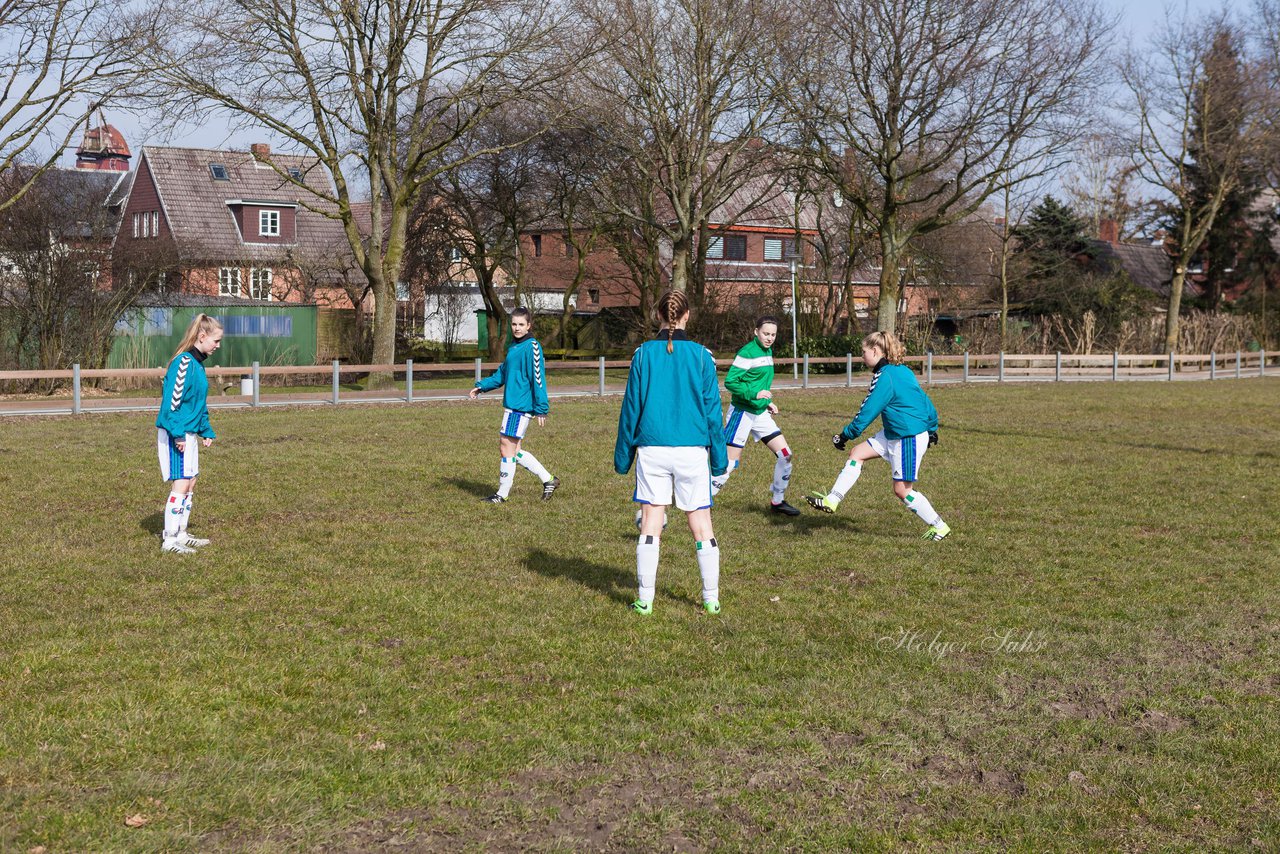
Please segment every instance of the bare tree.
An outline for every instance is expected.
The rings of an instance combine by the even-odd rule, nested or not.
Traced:
[[[1100,234],[1102,221],[1107,220],[1115,222],[1118,238],[1125,239],[1135,236],[1152,222],[1153,200],[1139,195],[1136,186],[1140,180],[1128,146],[1118,133],[1091,134],[1083,139],[1074,156],[1072,168],[1063,175],[1062,184],[1066,197],[1072,208],[1090,221],[1095,234]],[[1030,194],[1035,197],[1043,195],[1043,190],[1039,189]]]
[[[1183,17],[1154,34],[1150,51],[1140,55],[1132,52],[1123,62],[1122,75],[1133,100],[1135,121],[1133,151],[1142,179],[1169,196],[1176,255],[1167,310],[1164,351],[1173,352],[1179,340],[1179,316],[1187,273],[1192,257],[1199,252],[1226,198],[1239,183],[1247,165],[1264,139],[1264,127],[1256,93],[1243,84],[1238,35],[1222,17],[1200,20]]]
[[[25,194],[56,161],[97,110],[143,71],[149,34],[144,23],[148,17],[124,4],[93,0],[5,0],[0,3],[0,131],[0,175],[21,166],[22,181],[5,181],[5,193],[0,198],[0,210],[7,208]]]
[[[316,200],[316,208],[342,222],[349,243],[374,299],[374,362],[386,365],[394,360],[397,284],[401,278],[410,216],[421,193],[438,177],[485,153],[483,149],[455,145],[493,111],[512,101],[534,97],[565,72],[556,39],[563,23],[558,6],[524,0],[297,0],[285,4],[274,0],[194,0],[180,4],[173,0],[174,35],[167,48],[174,61],[165,75],[178,102],[201,112],[220,111],[278,136],[315,157],[333,178],[332,193],[316,193],[311,186],[277,165],[279,175]],[[367,232],[352,207],[366,193],[372,210]]]
[[[881,267],[878,324],[881,330],[893,330],[902,289],[900,262],[911,239],[965,219],[1005,185],[1021,165],[1050,159],[1082,131],[1089,93],[1099,84],[1098,65],[1111,24],[1091,0],[812,0],[805,7],[808,32],[787,46],[781,69],[796,78],[788,88],[800,143],[810,149],[829,178],[877,231]]]

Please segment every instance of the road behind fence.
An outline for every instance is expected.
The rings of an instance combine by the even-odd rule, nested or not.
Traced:
[[[473,363],[367,365],[264,366],[206,368],[211,388],[209,408],[229,408],[366,403],[418,403],[465,398],[474,381],[496,369],[500,363],[477,360]],[[1072,354],[1024,355],[1005,354],[908,357],[905,361],[918,369],[923,385],[975,382],[1165,381],[1238,379],[1263,376],[1280,366],[1280,354],[1234,352],[1229,354],[1183,355]],[[164,369],[82,370],[78,365],[64,371],[0,371],[0,384],[70,380],[57,394],[0,396],[0,415],[49,415],[158,410]],[[600,396],[622,393],[630,361],[607,361],[602,357],[597,362],[565,361],[546,362],[549,395],[553,397]],[[856,387],[868,385],[871,376],[851,354],[841,358],[775,359],[775,389]],[[355,377],[384,376],[388,380],[376,389],[353,388]],[[716,360],[722,370],[732,364],[732,358]],[[144,388],[120,391],[120,385],[139,385]],[[292,378],[301,380],[295,385],[280,385]]]

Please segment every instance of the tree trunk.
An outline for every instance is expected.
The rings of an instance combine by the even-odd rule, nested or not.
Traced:
[[[672,247],[671,274],[671,290],[686,292],[688,288],[688,267],[689,241],[686,236],[673,241]]]
[[[1178,343],[1180,319],[1179,315],[1182,296],[1184,288],[1186,263],[1185,259],[1180,259],[1171,283],[1165,334],[1164,353],[1169,354],[1174,352]]]
[[[882,267],[880,276],[877,330],[891,333],[895,331],[898,306],[900,300],[901,278],[899,268],[900,249],[889,239],[883,239],[882,244]]]

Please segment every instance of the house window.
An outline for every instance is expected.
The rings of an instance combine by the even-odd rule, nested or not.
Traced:
[[[722,237],[712,237],[709,242],[706,257],[710,259],[722,259],[724,256],[724,243]]]
[[[564,253],[565,257],[572,258],[574,257],[574,245],[568,237],[563,238]]]
[[[167,272],[162,271],[157,274],[156,279],[156,289],[158,293],[163,293],[167,292],[168,278]]]
[[[729,260],[746,260],[746,237],[741,235],[729,235],[724,238],[725,242],[724,257]]]
[[[464,257],[461,248],[453,245],[449,250],[449,258],[450,262],[461,262]]]
[[[783,260],[783,242],[781,238],[765,238],[763,242],[764,251],[763,260],[767,262]]]
[[[272,268],[252,268],[250,272],[250,286],[249,295],[250,299],[271,300]]]
[[[297,168],[289,168],[288,173],[289,177],[296,180],[300,180],[302,176],[301,170]]]
[[[593,304],[598,304],[599,302],[600,293],[598,289],[588,289],[589,302]]]
[[[533,234],[531,238],[535,258],[536,257],[541,257],[542,253],[542,234]]]
[[[219,296],[237,297],[241,296],[241,270],[237,268],[224,267],[219,269]]]
[[[212,178],[218,180],[229,181],[229,174],[225,165],[218,163],[211,163],[209,166]]]
[[[272,237],[279,236],[280,232],[279,211],[269,210],[264,210],[259,212],[259,235]]]
[[[154,210],[151,214],[151,233],[153,237],[159,237],[159,212]]]
[[[149,213],[143,213],[141,216],[141,238],[150,238],[150,217]]]
[[[140,221],[141,215],[135,212],[132,216],[132,231],[134,239],[140,237]]]

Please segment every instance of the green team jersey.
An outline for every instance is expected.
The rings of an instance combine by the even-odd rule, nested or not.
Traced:
[[[731,366],[724,382],[725,388],[730,392],[732,405],[740,410],[756,414],[764,412],[771,400],[756,398],[760,391],[770,389],[774,375],[772,351],[761,346],[757,338],[753,338],[739,350]]]

